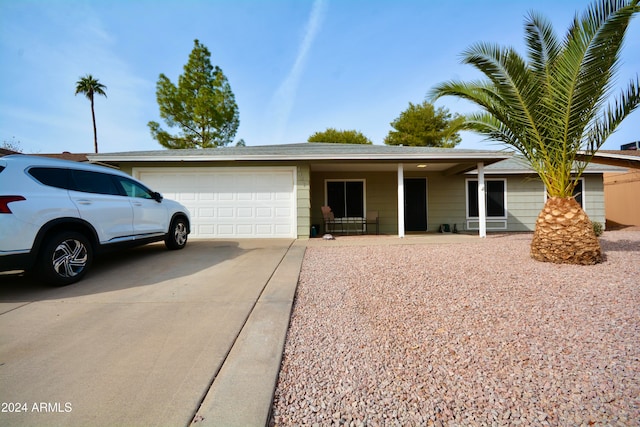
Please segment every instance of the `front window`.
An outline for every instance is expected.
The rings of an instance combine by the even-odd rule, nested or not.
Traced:
[[[579,178],[572,194],[574,198],[582,208],[584,210],[585,208],[583,200],[584,200],[584,178]]]
[[[507,219],[506,204],[506,179],[493,179],[491,180],[485,180],[485,196],[486,218],[498,218]],[[478,181],[469,179],[467,182],[467,218],[479,218],[478,188]]]
[[[149,199],[153,198],[152,192],[141,184],[129,179],[124,177],[116,176],[116,179],[123,188],[125,193],[129,197]]]
[[[326,182],[326,203],[332,210],[336,218],[352,217],[364,217],[364,180],[330,180]]]

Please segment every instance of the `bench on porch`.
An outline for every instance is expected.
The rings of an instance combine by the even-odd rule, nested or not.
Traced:
[[[369,230],[369,225],[374,226],[375,224],[376,234],[379,234],[379,217],[377,211],[368,211],[366,217],[349,217],[335,218],[334,214],[329,206],[323,206],[321,207],[324,223],[324,233],[334,233],[349,234],[353,232],[355,234],[366,234]]]

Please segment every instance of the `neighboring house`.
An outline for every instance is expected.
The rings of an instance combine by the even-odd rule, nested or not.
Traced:
[[[4,148],[0,148],[0,157],[13,154],[22,154],[18,152]]]
[[[31,155],[68,160],[80,162],[88,162],[87,155],[83,153],[71,153],[66,151],[61,153],[39,154],[40,153],[30,154]],[[25,154],[11,150],[0,148],[0,157],[7,155],[16,154]]]
[[[604,174],[604,196],[606,208],[606,218],[608,225],[612,227],[623,226],[640,226],[640,150],[624,150],[608,151],[600,152],[599,161],[611,163],[628,168],[626,171],[607,173]]]
[[[61,153],[57,153],[33,154],[34,155],[43,157],[54,158],[73,161],[80,162],[88,162],[87,154],[83,153],[72,153],[65,151]]]
[[[311,225],[323,225],[322,206],[329,204],[337,217],[360,218],[372,211],[378,211],[381,233],[403,236],[410,232],[436,232],[443,223],[459,230],[478,232],[482,223],[488,230],[511,231],[531,231],[545,202],[544,186],[534,173],[512,158],[510,152],[496,151],[367,145],[305,143],[284,145],[90,154],[89,160],[114,165],[146,183],[153,189],[186,205],[192,213],[192,237],[220,238],[257,237],[309,237]],[[604,223],[603,172],[618,170],[608,166],[591,165],[580,182],[579,200],[592,220]],[[479,197],[482,186],[478,186],[478,180],[483,174],[486,185],[485,197]],[[486,209],[481,211],[477,202],[486,199]]]

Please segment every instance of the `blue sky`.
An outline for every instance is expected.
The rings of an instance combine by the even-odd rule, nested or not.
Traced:
[[[89,73],[107,86],[107,98],[96,97],[99,152],[162,149],[150,135],[147,122],[160,121],[154,88],[161,72],[176,83],[196,38],[210,50],[212,63],[221,67],[228,79],[239,107],[240,123],[236,139],[243,138],[249,146],[305,142],[311,134],[329,127],[360,130],[376,144],[382,144],[392,122],[411,102],[420,103],[433,85],[452,78],[471,80],[480,77],[472,67],[460,64],[460,53],[472,44],[481,41],[513,46],[523,54],[523,19],[530,10],[540,11],[553,22],[557,32],[563,35],[576,11],[582,11],[589,2],[570,0],[477,0],[473,1],[397,0],[83,0],[0,0],[0,142],[18,142],[26,153],[92,152],[93,142],[89,100],[74,94],[76,80]],[[628,30],[618,82],[626,83],[640,71],[640,20],[636,17]],[[634,112],[603,147],[616,150],[620,144],[640,139],[640,111]],[[470,133],[464,133],[460,148],[498,149],[503,147]],[[459,114],[477,110],[474,106],[454,98],[443,98],[435,103]]]

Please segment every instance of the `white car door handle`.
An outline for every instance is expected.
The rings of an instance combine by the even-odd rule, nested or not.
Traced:
[[[79,199],[76,201],[78,204],[85,205],[90,205],[92,204],[91,200],[85,199]]]

